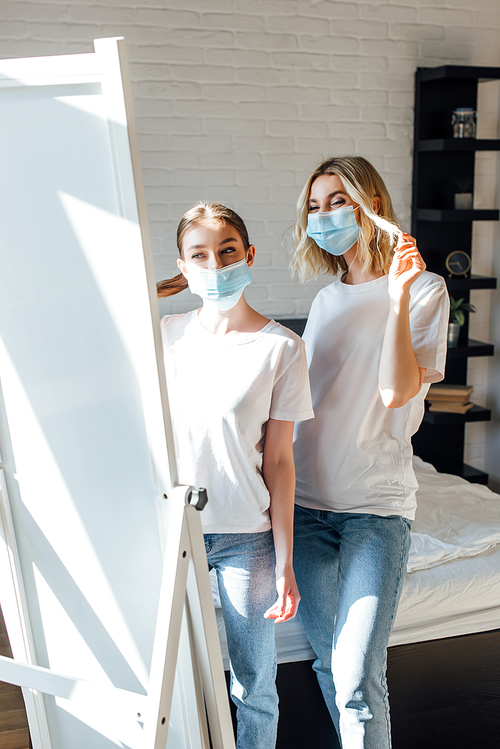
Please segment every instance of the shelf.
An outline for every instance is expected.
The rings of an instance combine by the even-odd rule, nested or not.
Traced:
[[[448,78],[476,80],[495,80],[500,79],[500,67],[467,66],[449,65],[445,65],[434,68],[418,68],[417,73],[421,82],[431,81]]]
[[[469,422],[488,421],[491,419],[491,410],[477,405],[475,405],[464,414],[444,412],[433,412],[425,410],[424,421],[429,424],[436,425],[443,425],[460,424]]]
[[[454,359],[468,357],[491,356],[494,354],[494,345],[489,343],[478,341],[473,339],[469,339],[467,345],[460,345],[456,347],[448,348],[447,353],[448,359]]]
[[[428,209],[418,209],[417,214],[418,220],[442,222],[473,221],[495,221],[499,220],[500,212],[498,209],[489,210],[475,209],[470,210]]]
[[[447,151],[451,152],[476,151],[500,151],[500,139],[486,139],[464,138],[449,138],[445,139],[434,139],[422,140],[418,142],[418,150],[421,152],[426,152]]]
[[[489,277],[476,275],[472,275],[469,277],[446,277],[445,279],[447,287],[449,291],[475,289],[495,289],[497,286],[497,279],[494,277]]]

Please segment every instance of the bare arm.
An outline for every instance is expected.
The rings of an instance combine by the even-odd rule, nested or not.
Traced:
[[[266,618],[274,619],[278,623],[293,618],[297,610],[300,598],[293,570],[292,558],[293,552],[293,522],[295,487],[295,474],[293,458],[293,422],[268,419],[263,456],[263,473],[265,482],[270,494],[270,512],[276,556],[276,582],[279,600],[265,613]]]
[[[379,373],[379,388],[384,405],[388,408],[398,408],[403,406],[418,393],[422,385],[426,369],[418,366],[412,346],[410,330],[409,309],[411,284],[425,269],[425,263],[417,249],[413,238],[404,234],[403,241],[395,251],[394,257],[389,273],[389,289],[390,309],[384,337]]]

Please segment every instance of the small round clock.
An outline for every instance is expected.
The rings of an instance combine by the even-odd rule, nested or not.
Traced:
[[[469,272],[471,265],[471,257],[464,251],[460,250],[456,250],[447,255],[445,265],[451,276],[466,276]]]

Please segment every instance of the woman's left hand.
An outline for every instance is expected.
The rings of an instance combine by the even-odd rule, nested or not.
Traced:
[[[266,611],[264,617],[270,619],[274,619],[277,624],[293,618],[296,614],[300,600],[300,596],[293,571],[285,573],[281,576],[277,578],[276,585],[278,593],[278,601]]]
[[[416,246],[416,240],[411,236],[404,233],[402,238],[395,250],[393,260],[388,274],[389,282],[389,294],[391,298],[396,300],[400,299],[403,293],[408,291],[411,285],[416,279],[425,269],[426,265]]]

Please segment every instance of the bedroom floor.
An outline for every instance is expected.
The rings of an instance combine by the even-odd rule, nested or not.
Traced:
[[[29,734],[23,698],[20,688],[0,681],[0,749],[29,749]],[[0,655],[12,657],[12,655],[6,631],[3,616],[0,607]]]
[[[500,630],[393,647],[388,650],[388,676],[392,721],[393,749],[482,749],[499,746],[500,728]]]

